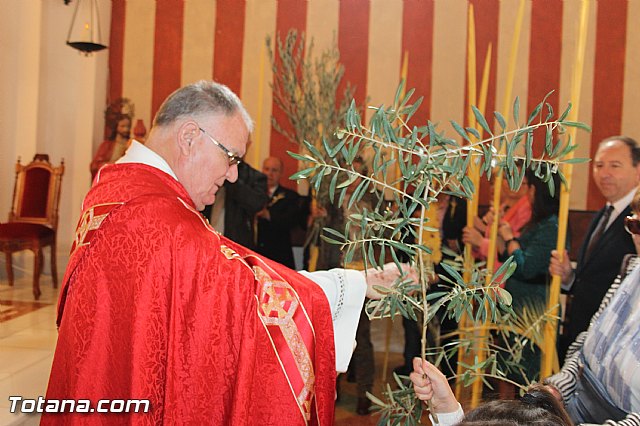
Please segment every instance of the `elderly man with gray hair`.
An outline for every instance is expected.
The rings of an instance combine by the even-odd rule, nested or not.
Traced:
[[[332,424],[336,371],[345,371],[352,351],[359,314],[365,294],[376,297],[371,285],[392,282],[398,275],[398,269],[364,272],[339,269],[302,275],[250,251],[217,233],[198,212],[214,201],[219,187],[237,179],[237,165],[244,155],[253,123],[238,98],[225,86],[205,80],[177,90],[160,106],[145,146],[135,142],[118,162],[101,168],[84,202],[61,292],[58,313],[59,335],[41,424],[103,423],[186,424]],[[118,409],[118,414],[108,412],[114,401],[138,400],[137,410]],[[84,400],[83,408],[56,414],[62,400]]]

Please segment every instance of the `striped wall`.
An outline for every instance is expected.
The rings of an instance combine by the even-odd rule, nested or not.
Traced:
[[[360,102],[368,97],[372,104],[390,103],[399,80],[403,55],[409,56],[408,85],[426,98],[414,123],[433,121],[449,132],[448,120],[464,121],[467,115],[467,9],[472,4],[475,11],[478,88],[486,52],[492,48],[487,108],[492,111],[502,106],[510,48],[519,1],[512,0],[137,0],[112,0],[109,98],[130,97],[135,104],[137,117],[148,123],[166,95],[182,85],[204,78],[212,78],[228,85],[239,94],[257,124],[247,161],[258,167],[267,155],[285,156],[285,151],[295,148],[271,128],[270,116],[281,117],[274,105],[269,86],[272,76],[265,49],[265,38],[294,28],[314,38],[316,53],[330,46],[335,38],[346,70],[345,77],[356,88],[355,97]],[[640,27],[633,23],[640,21],[640,2],[610,0],[590,2],[590,15],[579,119],[594,125],[593,135],[580,134],[579,156],[592,156],[600,139],[613,134],[624,133],[640,139],[640,120],[636,119],[640,104]],[[557,111],[568,103],[577,40],[579,0],[530,0],[525,3],[525,15],[516,59],[516,75],[513,91],[530,110],[549,91],[556,90],[549,100]],[[590,166],[576,166],[571,207],[577,209],[597,209],[603,202],[590,177]],[[287,158],[284,172],[290,173],[298,166]]]

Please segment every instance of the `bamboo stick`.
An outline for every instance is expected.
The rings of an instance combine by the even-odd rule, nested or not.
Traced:
[[[468,117],[468,127],[475,127],[476,123],[475,116],[471,109],[471,105],[475,105],[476,101],[476,48],[474,11],[473,4],[469,4],[468,11],[467,54],[467,93],[469,106]],[[464,261],[463,278],[465,282],[470,282],[473,263],[472,245],[467,243],[464,248]],[[467,226],[473,226],[474,217],[477,216],[478,200],[477,190],[469,201],[467,199]],[[469,363],[468,358],[470,355],[469,351],[465,351],[459,350],[458,355],[457,377],[460,377],[463,372],[462,363]],[[458,325],[461,337],[470,327],[469,319],[465,312],[461,317]],[[458,400],[462,399],[463,387],[462,380],[456,380],[456,386],[455,393]],[[468,173],[473,182],[476,171],[472,161]]]
[[[524,13],[525,1],[521,0],[517,14],[514,32],[511,43],[510,54],[508,63],[503,105],[501,110],[504,116],[507,115],[511,100],[517,55],[517,50],[520,38]],[[491,226],[489,249],[487,260],[487,269],[490,273],[487,277],[487,284],[491,282],[495,262],[496,242],[497,238],[498,220],[496,219]],[[494,188],[494,196],[493,201],[494,211],[499,211],[502,174],[500,170],[496,178],[497,183]],[[482,387],[482,381],[476,381],[472,390],[472,400],[471,404],[475,407],[478,403],[480,398]],[[481,89],[481,97],[479,105],[479,110],[484,113],[486,98],[486,88]],[[486,338],[488,331],[485,323],[482,327],[478,336],[481,342]],[[482,351],[478,353],[479,361],[483,360],[485,353]],[[484,75],[488,75],[487,65],[488,61],[485,60],[485,68]],[[483,77],[483,85],[486,84]],[[477,216],[477,204],[475,207]],[[478,185],[475,181],[473,185]],[[473,222],[471,224],[467,226],[473,226]],[[482,97],[484,93],[484,100]]]
[[[486,104],[491,63],[492,44],[489,44],[485,60],[478,104],[479,111],[484,114],[486,108]],[[486,322],[481,326],[475,341],[475,353],[478,364],[482,362],[486,359],[486,347],[485,343],[488,332]],[[477,380],[473,383],[472,392],[471,407],[475,408],[480,401],[482,395],[483,381]],[[479,193],[479,172],[477,171],[474,177],[476,179],[473,183],[477,194]],[[476,123],[476,128],[482,135],[482,127]],[[477,214],[477,204],[476,206],[476,216]]]
[[[505,89],[503,101],[500,111],[504,117],[508,117],[511,101],[515,72],[515,68],[522,25],[524,14],[525,1],[521,0],[517,14],[514,33],[511,42],[510,53],[505,84]],[[498,220],[494,220],[491,226],[490,230],[489,251],[487,257],[487,269],[490,273],[487,277],[487,285],[491,282],[493,274],[495,262],[496,246],[498,226]],[[492,205],[495,213],[499,211],[502,185],[502,168],[498,172],[495,176],[495,181]],[[502,155],[506,150],[502,145],[500,152]]]
[[[589,0],[582,0],[581,5],[579,30],[578,34],[576,56],[571,88],[571,99],[573,103],[568,120],[573,121],[578,120],[579,103],[582,81],[588,24]],[[567,185],[561,187],[558,226],[557,249],[560,254],[565,252],[568,221],[569,201],[572,179],[573,164],[565,163],[562,168]],[[559,369],[556,347],[557,320],[553,319],[545,324],[543,353],[541,363],[541,377],[546,377]],[[557,317],[560,293],[561,277],[553,274],[550,289],[547,310],[552,312]],[[576,127],[571,127],[568,131],[568,136],[571,141],[575,141]],[[567,159],[573,157],[573,152],[568,155]]]
[[[524,15],[525,0],[521,0],[516,17],[514,32],[511,42],[505,85],[504,97],[500,111],[506,117],[510,108],[518,49]],[[490,228],[489,245],[487,256],[487,270],[486,285],[490,284],[493,278],[493,274],[495,267],[497,238],[499,219],[498,213],[500,209],[500,203],[502,184],[502,180],[503,172],[500,168],[494,178],[494,188],[492,204],[494,212],[496,212],[495,218]],[[482,327],[480,339],[487,339],[488,331],[486,322]],[[505,153],[505,146],[502,146],[500,150],[501,155]],[[472,394],[472,405],[475,406],[473,397],[476,394]]]

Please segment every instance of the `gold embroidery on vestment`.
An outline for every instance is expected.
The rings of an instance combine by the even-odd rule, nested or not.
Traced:
[[[97,230],[108,216],[113,208],[124,203],[120,202],[118,203],[108,203],[95,205],[84,211],[75,233],[74,240],[72,244],[73,249],[72,254],[80,247],[84,246],[89,244],[91,238],[87,238],[89,232]],[[96,209],[103,207],[110,207],[106,212],[98,215],[95,214]]]
[[[261,290],[258,296],[258,311],[263,324],[268,327],[275,326],[279,328],[292,355],[299,373],[304,384],[298,395],[294,395],[307,420],[310,420],[311,410],[311,404],[314,394],[315,375],[310,355],[296,324],[293,318],[300,305],[293,289],[286,281],[272,279],[261,267],[255,266],[253,268],[256,279],[261,284]]]
[[[229,247],[225,245],[221,245],[220,248],[221,252],[225,255],[226,258],[230,260],[235,258],[240,259],[240,255],[232,249]]]

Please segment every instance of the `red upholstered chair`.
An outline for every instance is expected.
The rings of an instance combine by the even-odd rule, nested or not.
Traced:
[[[57,287],[56,242],[56,231],[58,223],[58,210],[62,176],[64,171],[64,161],[57,167],[51,166],[47,154],[36,154],[32,162],[25,166],[21,165],[19,158],[16,167],[16,176],[12,206],[7,223],[0,224],[0,250],[6,254],[6,266],[9,285],[13,285],[12,253],[25,250],[31,250],[34,254],[33,293],[36,301],[40,295],[39,278],[43,263],[42,259],[42,248],[47,246],[51,247],[51,271],[54,288]]]

